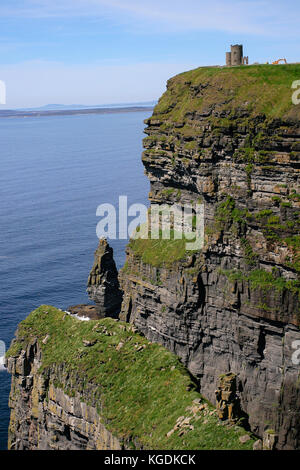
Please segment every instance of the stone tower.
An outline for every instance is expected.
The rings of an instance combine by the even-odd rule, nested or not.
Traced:
[[[234,66],[242,65],[243,61],[243,46],[241,45],[231,45],[231,65]]]
[[[226,66],[234,66],[247,65],[249,64],[249,60],[248,56],[246,57],[243,56],[243,45],[239,45],[237,44],[235,45],[231,45],[231,50],[230,52],[226,52]]]
[[[231,66],[231,52],[226,52],[226,66]]]

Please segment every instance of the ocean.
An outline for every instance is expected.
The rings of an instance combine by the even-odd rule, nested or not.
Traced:
[[[137,203],[147,204],[149,183],[144,174],[141,158],[144,119],[150,116],[150,112],[140,111],[128,113],[122,112],[117,114],[31,117],[23,118],[4,118],[0,120],[1,163],[0,182],[0,215],[1,219],[0,244],[0,354],[2,341],[8,348],[18,324],[34,309],[42,304],[49,304],[63,309],[81,303],[90,303],[85,291],[88,275],[93,263],[94,252],[98,243],[96,228],[99,219],[96,215],[96,208],[103,203],[110,203],[117,206],[119,195],[128,195],[128,204]],[[7,432],[9,420],[8,398],[10,386],[10,376],[0,365],[0,449],[7,449]],[[118,269],[124,264],[126,240],[111,240]]]

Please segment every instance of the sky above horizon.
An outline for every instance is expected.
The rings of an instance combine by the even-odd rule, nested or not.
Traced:
[[[7,92],[6,105],[0,105],[0,109],[41,106],[50,103],[97,105],[102,104],[136,102],[156,100],[165,89],[167,79],[176,74],[203,65],[224,65],[226,52],[232,44],[244,44],[244,55],[249,55],[250,63],[272,61],[285,57],[288,62],[299,62],[299,25],[300,3],[295,0],[212,0],[210,2],[199,0],[58,0],[0,0],[0,80],[5,81]]]

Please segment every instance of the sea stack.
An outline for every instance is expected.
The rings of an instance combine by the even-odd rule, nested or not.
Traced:
[[[119,288],[118,273],[113,256],[113,250],[109,245],[106,239],[102,238],[99,242],[98,248],[95,252],[95,260],[88,279],[87,292],[91,300],[95,302],[99,314],[103,316],[108,316],[117,317],[120,310],[122,299],[122,293]]]

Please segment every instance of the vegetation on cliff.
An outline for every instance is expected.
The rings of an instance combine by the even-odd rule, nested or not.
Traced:
[[[297,123],[300,119],[300,105],[292,104],[293,82],[300,78],[300,64],[283,65],[257,65],[246,67],[203,67],[177,75],[168,81],[167,91],[163,94],[154,110],[152,117],[145,122],[150,125],[145,132],[150,135],[144,140],[145,149],[143,160],[148,172],[153,173],[155,182],[162,167],[165,173],[178,173],[186,179],[194,193],[198,190],[192,179],[193,172],[199,176],[208,175],[207,164],[213,161],[213,167],[207,180],[205,191],[199,191],[199,196],[206,198],[215,198],[216,208],[216,225],[226,222],[224,216],[234,229],[242,229],[244,237],[254,218],[262,231],[265,238],[269,244],[288,246],[290,255],[285,264],[299,273],[299,195],[294,185],[274,188],[281,196],[273,195],[270,208],[255,213],[253,203],[248,205],[253,195],[255,179],[266,179],[268,182],[273,174],[277,178],[283,166],[289,163],[293,169],[299,159],[300,142],[297,138]],[[232,185],[228,190],[232,194],[224,201],[225,194],[220,194],[217,188],[218,177],[212,174],[223,160],[225,167],[230,165],[232,172],[243,172],[239,175],[242,185]],[[167,185],[164,177],[164,190],[156,190],[155,197],[163,203],[167,201],[180,202],[176,192],[182,192],[181,181],[176,181],[176,188]],[[246,239],[245,257],[254,267],[255,263],[255,253],[246,252],[250,246]],[[292,121],[295,125],[295,130],[289,127]],[[247,186],[246,192],[244,186],[244,178]],[[216,206],[221,200],[221,206]],[[259,209],[260,204],[256,198]]]
[[[300,279],[288,280],[281,276],[279,270],[273,267],[272,273],[259,268],[259,254],[254,252],[249,239],[247,236],[247,225],[253,222],[260,226],[263,234],[267,241],[270,249],[275,245],[285,245],[289,247],[291,251],[291,255],[286,261],[287,265],[299,274],[299,226],[300,228],[299,211],[297,208],[289,214],[290,218],[287,221],[287,215],[283,212],[280,216],[274,215],[272,209],[267,209],[257,212],[250,213],[247,209],[237,209],[236,202],[231,196],[228,196],[217,206],[214,224],[210,228],[208,232],[222,231],[227,230],[235,237],[239,236],[240,239],[247,271],[243,272],[239,270],[222,271],[232,282],[244,280],[250,281],[250,286],[252,290],[259,289],[265,291],[275,291],[283,293],[287,290],[297,295],[300,300]]]
[[[158,239],[153,239],[150,237],[146,239],[141,238],[131,239],[129,243],[129,247],[137,257],[141,258],[144,263],[157,267],[169,267],[176,262],[183,261],[187,255],[186,246],[187,240],[184,236],[180,239],[176,239],[174,236],[174,230],[170,230],[170,239],[163,239],[161,231]]]
[[[300,118],[300,105],[292,105],[292,83],[300,78],[300,65],[296,64],[290,65],[254,65],[247,67],[242,66],[233,68],[203,67],[177,75],[168,81],[168,88],[166,92],[160,99],[155,109],[151,119],[158,119],[175,122],[184,122],[188,114],[195,112],[199,114],[206,113],[212,105],[218,104],[219,115],[218,126],[227,128],[238,124],[239,120],[232,122],[232,118],[237,118],[235,111],[239,110],[240,119],[242,116],[241,109],[247,114],[247,120],[260,114],[272,119],[279,118]],[[207,120],[213,122],[213,117]]]
[[[245,430],[235,425],[229,426],[219,422],[213,407],[204,401],[197,391],[190,375],[176,356],[157,344],[153,344],[135,332],[135,328],[131,325],[108,318],[95,321],[83,322],[55,308],[48,306],[41,306],[20,323],[16,339],[7,353],[7,357],[19,355],[28,345],[37,340],[42,351],[42,365],[39,373],[44,374],[62,365],[69,379],[65,384],[55,383],[56,387],[63,388],[64,392],[71,396],[80,392],[83,400],[96,400],[99,414],[103,417],[105,426],[120,439],[129,442],[138,442],[142,447],[150,449],[246,449],[252,448],[253,438],[242,444],[238,438],[245,434]],[[205,406],[197,415],[192,415],[187,428],[182,427],[169,434],[174,427],[179,417],[189,417],[194,399]],[[94,385],[92,398],[85,390],[91,390],[90,384]]]

